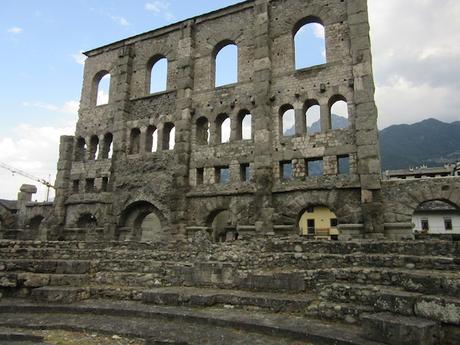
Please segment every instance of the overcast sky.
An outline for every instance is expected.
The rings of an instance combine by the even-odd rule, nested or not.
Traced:
[[[0,161],[24,170],[42,178],[54,179],[60,135],[74,133],[81,88],[84,58],[80,52],[238,2],[233,0],[198,0],[194,1],[176,0],[94,0],[3,0],[0,15],[0,41],[2,45],[0,52],[1,79],[0,88]],[[376,99],[379,110],[379,127],[384,128],[392,124],[416,122],[431,117],[447,122],[460,121],[460,0],[369,0],[369,8],[376,88]],[[0,168],[0,198],[14,199],[21,184],[34,182],[14,175]],[[44,188],[40,188],[37,199],[42,200],[45,194]]]

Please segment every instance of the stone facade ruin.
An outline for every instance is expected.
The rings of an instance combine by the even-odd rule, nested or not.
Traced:
[[[299,233],[298,221],[305,210],[313,206],[325,206],[337,215],[340,239],[361,238],[402,238],[411,236],[411,214],[421,202],[440,198],[460,207],[460,177],[424,181],[382,181],[378,145],[377,110],[375,105],[367,5],[366,0],[251,0],[126,39],[87,52],[78,122],[75,135],[61,137],[55,200],[52,204],[22,203],[15,215],[16,225],[8,225],[7,238],[33,238],[38,236],[37,221],[43,238],[66,240],[156,240],[180,239],[201,230],[213,232],[217,240],[222,232],[238,233],[241,238],[261,233],[274,234]],[[296,70],[294,37],[301,28],[312,23],[323,25],[325,33],[326,63]],[[229,44],[237,47],[238,74],[236,83],[216,87],[216,59],[220,51]],[[167,60],[167,86],[164,92],[151,93],[151,73],[157,62]],[[332,129],[331,108],[336,101],[346,101],[349,115],[347,129]],[[305,114],[311,106],[319,106],[321,131],[313,134],[307,132]],[[99,82],[110,75],[110,86],[107,104],[98,104]],[[294,135],[284,134],[283,117],[286,111],[293,111],[295,120]],[[309,162],[320,163],[323,168],[319,177],[309,172]],[[229,140],[223,140],[222,125],[230,120]],[[243,122],[250,119],[250,137],[243,135]],[[340,159],[346,159],[349,165],[345,174],[340,171]],[[292,175],[284,176],[285,167],[290,167]]]
[[[15,201],[0,200],[0,343],[19,330],[59,329],[142,338],[146,344],[291,344],[295,343],[373,345],[457,345],[460,334],[460,241],[405,240],[413,237],[412,214],[425,201],[440,200],[460,209],[460,176],[387,180],[381,176],[373,76],[366,0],[251,0],[88,51],[76,135],[61,137],[55,200],[51,203],[32,203],[35,186],[23,185]],[[302,28],[313,23],[325,28],[325,63],[296,69],[295,36]],[[299,221],[313,208],[334,215],[338,241],[317,240],[312,236],[300,236]],[[216,86],[219,53],[229,45],[237,48],[238,74],[235,83]],[[167,85],[165,90],[152,93],[151,76],[160,62],[167,62]],[[337,101],[347,103],[348,128],[334,128],[332,110]],[[319,132],[312,133],[307,118],[311,107],[320,107]],[[99,85],[108,80],[110,85],[107,102]],[[292,132],[286,131],[285,116],[293,116]]]

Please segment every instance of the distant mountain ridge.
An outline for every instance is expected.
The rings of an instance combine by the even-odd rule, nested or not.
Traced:
[[[394,125],[380,131],[380,146],[382,165],[382,170],[388,170],[401,169],[423,165],[430,166],[441,166],[448,162],[460,161],[460,120],[449,124],[432,118],[410,125],[405,124],[399,125]]]
[[[383,171],[388,170],[405,169],[424,165],[429,166],[441,166],[446,163],[460,161],[460,120],[449,124],[432,118],[430,118],[410,125],[406,124],[394,125],[379,132],[380,140],[380,148],[382,168]],[[348,124],[347,118],[332,114],[332,123],[334,128],[346,128]],[[320,128],[320,122],[316,121],[308,130],[309,133],[319,132]],[[287,132],[288,135],[295,135],[295,128],[292,127]]]

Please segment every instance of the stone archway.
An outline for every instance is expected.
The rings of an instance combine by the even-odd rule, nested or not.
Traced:
[[[338,220],[336,214],[327,207],[322,205],[317,205],[315,206],[310,206],[304,209],[299,215],[297,224],[301,235],[313,237],[317,239],[332,239],[337,240],[339,233],[337,228],[338,224]]]
[[[30,235],[31,239],[41,240],[42,241],[46,241],[47,239],[47,235],[45,229],[44,231],[43,223],[44,217],[40,215],[37,215],[30,219],[29,224]]]
[[[216,210],[209,215],[208,220],[208,226],[212,228],[213,240],[216,242],[225,242],[227,239],[227,233],[231,232],[234,227],[233,225],[233,216],[230,210],[224,209]]]
[[[145,242],[158,242],[168,239],[166,229],[166,222],[164,217],[158,209],[152,204],[146,201],[139,201],[131,204],[124,210],[120,219],[119,228],[119,236],[120,240],[129,240]]]

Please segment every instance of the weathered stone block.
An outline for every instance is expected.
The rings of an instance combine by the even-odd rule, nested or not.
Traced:
[[[440,331],[437,323],[432,321],[413,317],[404,317],[399,315],[388,313],[367,315],[362,318],[364,334],[368,339],[393,345],[440,345]]]

